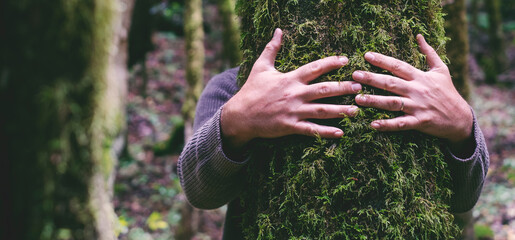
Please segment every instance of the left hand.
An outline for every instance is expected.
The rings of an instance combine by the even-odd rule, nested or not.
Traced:
[[[356,103],[361,106],[372,107],[392,111],[403,111],[405,115],[391,119],[372,121],[371,126],[380,131],[416,130],[430,135],[448,140],[452,143],[459,143],[469,139],[472,134],[473,117],[470,107],[454,87],[448,68],[432,47],[428,45],[424,38],[419,34],[417,39],[421,52],[427,56],[427,60],[430,70],[426,72],[420,70],[400,60],[377,53],[365,53],[365,59],[373,65],[392,72],[395,76],[359,71],[353,72],[353,79],[358,82],[392,92],[399,96],[356,95]]]

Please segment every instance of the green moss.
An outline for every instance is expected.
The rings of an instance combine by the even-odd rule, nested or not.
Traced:
[[[494,233],[492,229],[489,226],[485,225],[475,225],[474,228],[474,233],[477,239],[493,239],[494,237]]]
[[[415,132],[380,133],[371,128],[370,124],[374,119],[392,118],[400,114],[369,108],[363,108],[357,117],[340,120],[317,120],[318,123],[341,127],[346,134],[341,138],[335,140],[295,136],[258,142],[253,150],[253,158],[248,171],[249,185],[242,196],[242,203],[247,210],[242,218],[246,239],[448,239],[458,235],[459,230],[453,223],[453,216],[447,211],[450,197],[450,177],[437,139]],[[334,55],[347,55],[351,61],[348,66],[320,77],[317,81],[349,81],[354,70],[363,70],[387,73],[368,64],[362,56],[368,51],[375,51],[401,59],[421,69],[427,69],[424,55],[419,52],[415,35],[421,32],[443,58],[445,41],[440,2],[435,0],[411,1],[400,1],[288,0],[257,0],[251,1],[239,0],[237,6],[239,14],[242,18],[242,47],[244,58],[239,75],[239,84],[243,84],[255,61],[270,39],[275,28],[282,28],[284,33],[282,48],[276,60],[276,68],[282,72],[288,72],[317,59]],[[319,100],[326,103],[355,104],[353,95]],[[364,92],[379,94],[389,94],[380,89],[365,87]]]

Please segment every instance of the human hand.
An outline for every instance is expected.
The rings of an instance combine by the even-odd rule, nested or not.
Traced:
[[[319,119],[342,118],[346,116],[354,116],[358,110],[357,106],[322,104],[312,102],[318,99],[349,94],[357,94],[361,88],[360,84],[353,82],[326,82],[311,84],[308,83],[325,73],[342,67],[348,63],[348,59],[344,57],[329,57],[309,63],[293,71],[286,73],[281,73],[275,69],[274,63],[282,41],[282,33],[281,29],[276,29],[273,39],[269,42],[254,65],[246,82],[238,93],[225,104],[222,111],[221,122],[222,136],[232,147],[241,147],[254,138],[274,138],[293,134],[297,134],[313,136],[317,134],[325,138],[337,138],[343,136],[343,131],[335,127],[319,125],[306,120],[309,119]]]
[[[359,71],[353,72],[353,79],[358,82],[386,90],[400,96],[357,95],[355,100],[358,105],[377,108],[392,111],[403,111],[405,115],[392,119],[372,121],[371,126],[380,131],[416,130],[434,136],[448,140],[452,143],[459,143],[470,138],[472,133],[473,117],[469,106],[454,87],[448,68],[432,47],[428,45],[424,38],[419,34],[417,39],[421,52],[426,55],[430,70],[426,72],[420,70],[402,61],[376,53],[365,53],[365,59],[373,65],[392,72],[395,76]]]

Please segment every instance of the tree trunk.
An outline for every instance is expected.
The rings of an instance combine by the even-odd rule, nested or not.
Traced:
[[[370,121],[381,118],[392,118],[400,114],[369,108],[362,108],[357,117],[316,122],[340,127],[346,134],[340,139],[325,139],[295,136],[258,142],[253,146],[248,174],[248,185],[241,196],[246,211],[243,216],[244,235],[249,239],[450,239],[459,235],[459,228],[452,223],[454,217],[447,211],[451,193],[450,176],[438,140],[415,131],[388,133],[375,131],[370,126]],[[420,69],[427,70],[426,58],[419,52],[415,34],[422,33],[442,57],[445,49],[444,24],[439,1],[428,1],[326,0],[322,1],[304,0],[293,1],[241,0],[237,3],[242,22],[242,45],[244,57],[239,76],[240,85],[244,83],[255,61],[270,39],[275,28],[282,28],[284,33],[282,47],[277,57],[276,68],[282,72],[288,72],[312,61],[325,57],[347,55],[350,60],[348,66],[320,77],[317,81],[349,81],[354,70],[383,71],[367,63],[362,56],[368,51],[380,52],[408,62]],[[336,104],[355,104],[353,95],[326,99],[320,102]],[[363,91],[380,95],[389,94],[383,90],[365,87]]]
[[[1,55],[0,60],[0,107],[3,111],[0,132],[5,157],[1,160],[9,166],[0,170],[7,181],[7,199],[2,198],[2,204],[10,207],[0,213],[2,219],[9,224],[1,226],[0,239],[115,239],[114,225],[117,219],[112,206],[112,195],[113,173],[116,162],[116,155],[112,148],[124,126],[124,99],[126,88],[126,39],[129,13],[132,7],[132,0],[109,0],[57,1],[50,2],[6,0],[2,2],[0,26]]]
[[[193,134],[193,121],[195,114],[195,108],[199,98],[203,89],[203,70],[205,58],[204,51],[204,36],[202,10],[202,0],[190,0],[185,2],[184,26],[186,47],[186,55],[187,59],[186,66],[186,79],[188,83],[188,88],[185,100],[183,104],[182,111],[184,119],[185,139],[185,143],[189,140]],[[191,239],[198,228],[198,219],[199,211],[185,203],[181,211],[181,221],[177,230],[176,238],[180,240]]]
[[[485,2],[488,14],[489,23],[489,27],[488,31],[489,35],[489,43],[492,59],[488,59],[486,63],[484,64],[487,83],[492,84],[497,82],[497,75],[503,72],[507,66],[507,57],[505,52],[504,35],[502,29],[502,21],[500,5],[500,0],[489,0]]]
[[[223,26],[223,54],[224,58],[228,63],[230,67],[236,66],[240,63],[241,59],[241,54],[239,46],[240,44],[240,38],[239,25],[237,17],[234,10],[235,8],[235,0],[217,0],[219,11],[222,18]]]
[[[205,60],[204,49],[204,38],[202,10],[202,0],[191,0],[185,2],[184,24],[186,48],[186,56],[187,60],[186,65],[186,79],[188,83],[188,88],[185,100],[183,104],[182,111],[185,118],[186,125],[186,129],[188,129],[188,122],[191,128],[192,122],[194,118],[196,104],[200,96],[203,89],[203,76],[204,72],[203,69]],[[186,136],[188,139],[190,136]]]
[[[447,44],[447,55],[450,61],[449,69],[455,86],[464,99],[468,100],[470,95],[469,77],[468,72],[469,68],[468,63],[469,50],[468,33],[468,26],[466,16],[466,0],[454,0],[453,2],[444,6],[444,11],[446,14],[446,20],[445,24],[446,34],[450,39]]]

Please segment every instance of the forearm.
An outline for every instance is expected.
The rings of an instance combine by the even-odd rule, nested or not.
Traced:
[[[485,180],[489,165],[489,155],[484,138],[483,134],[474,115],[472,135],[466,144],[469,145],[469,151],[459,149],[456,153],[456,149],[448,148],[447,151],[448,163],[450,171],[451,172],[453,196],[451,200],[451,211],[458,213],[464,212],[470,210],[476,203],[479,197]],[[469,152],[464,156],[464,152]]]
[[[245,182],[244,173],[247,160],[239,162],[230,159],[223,153],[222,142],[220,132],[220,109],[216,112],[214,116],[204,124],[201,128],[197,130],[192,138],[185,147],[179,159],[178,168],[179,175],[182,186],[190,203],[197,208],[207,209],[211,209],[219,207],[227,203],[239,194]]]

